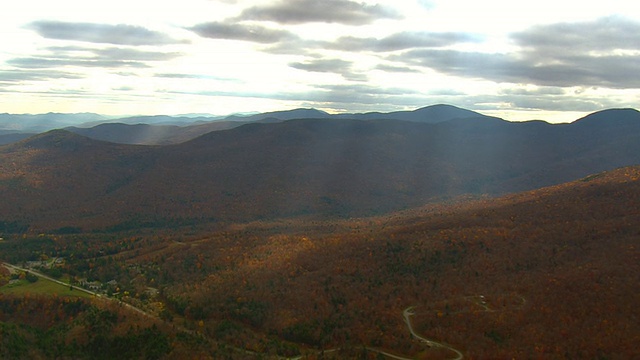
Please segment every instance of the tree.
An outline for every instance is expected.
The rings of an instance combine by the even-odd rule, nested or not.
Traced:
[[[26,272],[25,277],[25,279],[31,283],[34,283],[38,281],[39,280],[38,276],[35,275],[29,272]]]

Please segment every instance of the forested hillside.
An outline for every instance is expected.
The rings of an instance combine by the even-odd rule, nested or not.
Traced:
[[[39,135],[24,141],[0,148],[0,195],[7,200],[0,203],[0,222],[19,222],[35,231],[74,227],[85,231],[211,223],[220,223],[289,217],[342,218],[377,215],[470,194],[495,195],[528,190],[569,181],[598,172],[640,163],[640,116],[636,110],[615,110],[570,124],[552,125],[544,122],[512,123],[489,117],[459,119],[433,124],[393,120],[295,120],[270,124],[250,124],[226,131],[216,131],[182,144],[169,146],[130,146],[97,141],[59,130]]]
[[[638,248],[640,213],[640,167],[629,167],[592,175],[570,183],[499,198],[459,199],[383,216],[340,220],[309,220],[297,219],[230,224],[220,228],[194,226],[107,234],[46,235],[32,238],[16,237],[0,243],[0,255],[13,262],[43,256],[65,258],[64,272],[102,281],[114,279],[127,295],[121,299],[140,307],[169,323],[185,326],[213,341],[211,356],[225,343],[229,358],[305,354],[310,358],[331,358],[379,358],[384,353],[419,359],[468,357],[473,358],[632,358],[640,355],[635,345],[640,338],[638,319],[640,256]],[[159,289],[156,295],[150,295],[148,287]]]

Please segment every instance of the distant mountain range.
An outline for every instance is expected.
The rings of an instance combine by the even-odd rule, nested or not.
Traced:
[[[123,144],[148,145],[163,145],[176,144],[191,140],[212,131],[227,130],[250,123],[274,123],[297,119],[309,119],[360,120],[364,121],[377,120],[395,120],[435,124],[458,119],[488,119],[492,117],[450,105],[438,104],[409,111],[330,114],[316,109],[297,109],[246,115],[214,116],[209,117],[199,114],[180,116],[138,116],[122,118],[112,118],[92,113],[67,114],[53,113],[34,115],[22,115],[0,114],[0,145],[16,142],[40,133],[54,129],[64,129],[93,139]],[[632,122],[635,114],[635,109],[609,109],[586,116],[587,122],[602,117],[607,117],[610,112],[617,112],[616,118],[630,118]]]
[[[407,112],[362,115],[365,119],[329,118],[297,119],[272,123],[274,112],[251,123],[229,121],[197,125],[204,127],[222,124],[233,128],[225,130],[207,128],[207,134],[169,146],[136,146],[99,141],[64,130],[54,130],[0,148],[0,221],[24,221],[34,228],[45,229],[74,226],[91,229],[184,223],[243,221],[297,216],[320,217],[346,217],[379,214],[470,194],[496,195],[533,189],[564,182],[623,166],[640,164],[640,112],[632,109],[609,110],[593,114],[570,124],[554,125],[540,121],[510,122],[451,107],[438,106]],[[115,128],[112,138],[124,139],[119,127],[129,129],[129,142],[139,142],[142,133],[157,143],[167,134],[190,128],[111,125],[101,125],[93,129],[105,137]],[[304,110],[306,114],[322,115],[318,111]],[[181,135],[185,140],[199,131],[193,133]],[[285,115],[296,117],[294,111]]]
[[[182,116],[176,117],[162,115],[154,116],[139,116],[114,119],[95,114],[60,114],[54,113],[39,115],[14,115],[6,114],[0,115],[0,144],[6,144],[26,138],[36,133],[61,128],[98,140],[128,144],[161,145],[180,143],[197,137],[211,131],[228,129],[252,122],[278,122],[296,119],[309,119],[398,120],[434,123],[446,121],[457,118],[484,117],[482,114],[448,105],[434,105],[412,111],[401,111],[386,113],[373,112],[365,113],[330,114],[316,109],[298,109],[247,115],[233,115],[225,117]]]
[[[165,145],[181,143],[190,140],[207,133],[213,131],[225,130],[240,126],[246,123],[238,121],[213,121],[186,126],[168,125],[131,124],[117,123],[107,123],[88,128],[70,127],[65,128],[65,130],[94,139],[116,143],[126,144],[149,145]]]
[[[108,121],[110,118],[106,116],[93,113],[72,113],[74,114],[60,113],[32,114],[14,114],[2,113],[0,116],[0,135],[2,131],[30,132],[33,133],[47,131],[53,129],[93,122]]]

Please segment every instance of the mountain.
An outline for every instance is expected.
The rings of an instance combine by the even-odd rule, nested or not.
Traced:
[[[107,123],[88,128],[71,127],[65,128],[65,130],[97,140],[123,144],[144,145],[167,145],[179,143],[187,141],[212,131],[226,130],[243,125],[245,122],[235,121],[212,121],[188,126],[166,125],[133,124],[113,123]]]
[[[488,117],[455,118],[435,124],[387,119],[303,119],[273,122],[257,121],[168,146],[135,146],[95,140],[64,130],[54,130],[0,148],[0,261],[27,265],[35,259],[61,261],[60,266],[39,270],[53,276],[106,285],[106,294],[81,301],[67,296],[81,292],[61,286],[64,296],[16,295],[34,287],[25,280],[0,288],[0,353],[9,358],[86,357],[115,356],[161,358],[305,358],[346,359],[379,358],[640,358],[638,316],[640,164],[640,145],[640,115],[635,111],[620,109],[597,113],[570,124],[554,125],[538,121],[515,123]],[[8,284],[11,274],[0,265],[0,285]]]
[[[364,120],[375,120],[386,119],[430,123],[437,123],[444,122],[455,119],[474,118],[481,118],[486,116],[479,113],[450,105],[442,104],[424,107],[411,111],[399,111],[387,113],[374,112],[361,114],[341,114],[333,116],[336,118]]]
[[[169,125],[182,126],[196,122],[211,121],[216,118],[202,117],[194,117],[182,116],[180,117],[164,115],[154,115],[150,116],[137,116],[114,119],[108,122],[113,122],[131,125],[135,125],[140,124],[165,126]],[[88,122],[82,124],[82,127],[89,127],[103,124],[105,121],[99,121],[94,123]]]
[[[62,114],[54,113],[35,115],[22,115],[0,114],[0,131],[20,132],[29,134],[46,131],[56,128],[66,128],[71,131],[96,139],[125,144],[158,145],[174,144],[190,140],[211,131],[224,130],[252,122],[273,123],[298,119],[396,120],[429,123],[435,124],[455,120],[474,121],[487,120],[491,117],[469,110],[445,104],[439,104],[408,111],[330,114],[316,109],[297,109],[246,115],[216,116],[203,116],[207,114],[191,114],[176,116],[159,115],[153,116],[138,116],[114,119],[100,115],[87,113],[81,114]],[[601,119],[609,119],[611,114],[623,121],[633,121],[638,110],[630,109],[611,109],[591,114],[577,121],[584,127],[593,122],[599,123]],[[3,136],[0,140],[0,144],[16,141],[25,137],[21,136]],[[108,124],[124,124],[138,127],[129,127],[117,125],[103,126]],[[618,123],[614,118],[609,124]]]
[[[0,131],[0,145],[3,145],[12,143],[17,142],[21,140],[26,139],[37,134],[32,133],[26,133],[11,131]]]
[[[162,143],[164,139],[170,136],[180,128],[174,125],[155,125],[141,124],[131,125],[119,123],[106,123],[89,128],[67,127],[65,130],[94,139],[116,143],[129,144],[151,144]]]
[[[355,113],[330,114],[316,109],[297,109],[246,115],[233,115],[226,117],[215,117],[169,116],[162,115],[152,116],[139,116],[115,119],[102,119],[95,121],[85,121],[79,124],[72,114],[57,114],[58,122],[43,127],[38,131],[43,131],[55,128],[64,128],[68,130],[94,139],[125,144],[152,145],[162,145],[175,144],[187,141],[212,131],[225,130],[253,122],[262,123],[274,123],[298,119],[331,119],[354,120],[395,120],[428,123],[440,123],[455,120],[474,121],[486,120],[492,118],[476,112],[449,105],[440,104],[425,107],[410,111]],[[0,137],[0,144],[13,142],[26,137],[22,136]],[[72,123],[78,126],[68,126]],[[66,120],[65,116],[71,117]]]
[[[385,113],[380,112],[331,114],[315,109],[297,109],[286,111],[281,111],[262,113],[244,117],[240,116],[234,116],[226,118],[226,120],[242,120],[248,122],[273,122],[297,119],[340,119],[363,120],[399,120],[417,122],[436,123],[448,121],[454,119],[484,117],[482,114],[450,105],[438,104],[417,109],[410,111],[400,111]]]
[[[573,123],[579,124],[581,126],[606,127],[617,127],[637,124],[640,118],[640,112],[635,109],[627,108],[625,109],[609,109],[593,113],[577,120]]]
[[[448,105],[434,105],[411,111],[403,111],[387,113],[341,114],[330,114],[314,109],[300,109],[263,113],[244,116],[235,115],[227,117],[223,120],[206,118],[180,118],[165,116],[141,117],[126,118],[117,120],[119,125],[109,124],[103,124],[86,129],[73,127],[66,128],[73,132],[99,140],[128,144],[161,145],[174,144],[190,140],[212,131],[231,129],[249,122],[268,123],[274,123],[297,119],[338,119],[361,120],[395,120],[430,123],[438,123],[458,119],[487,119],[490,118],[479,113]],[[159,124],[169,124],[180,125],[171,127]],[[187,124],[188,120],[193,122]],[[126,124],[131,126],[121,126]]]
[[[0,115],[0,130],[15,130],[15,131],[31,133],[47,131],[52,129],[65,127],[72,125],[76,125],[87,122],[104,121],[109,118],[102,115],[91,113],[84,113],[66,114],[62,113],[32,114],[10,114],[4,113]]]
[[[11,200],[0,203],[0,221],[26,220],[35,227],[82,226],[92,228],[121,224],[191,222],[255,220],[297,216],[326,217],[332,218],[381,214],[468,194],[496,195],[533,189],[569,181],[594,173],[640,163],[640,121],[631,121],[603,132],[599,127],[584,127],[581,123],[557,125],[540,122],[513,123],[498,119],[484,117],[480,119],[460,119],[434,124],[389,120],[351,120],[309,119],[270,123],[253,123],[222,131],[216,131],[173,146],[155,147],[130,146],[96,141],[64,131],[55,131],[0,148],[0,197]]]
[[[282,121],[296,119],[302,119],[307,118],[312,119],[329,118],[331,115],[323,111],[315,109],[295,109],[291,110],[268,112],[245,116],[237,115],[233,115],[225,118],[225,120],[230,121],[257,122],[267,119],[276,119]]]

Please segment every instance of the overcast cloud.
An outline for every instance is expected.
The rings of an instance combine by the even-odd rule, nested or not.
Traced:
[[[241,14],[239,19],[250,20],[254,20],[271,21],[283,24],[295,24],[319,22],[322,23],[338,23],[350,25],[359,25],[368,24],[380,19],[399,19],[403,17],[391,7],[378,4],[372,5],[354,1],[344,0],[283,0],[247,8]]]
[[[76,73],[60,71],[53,71],[49,70],[45,71],[38,71],[12,70],[10,71],[0,71],[0,83],[11,84],[20,84],[26,81],[42,81],[62,79],[80,79],[85,76]]]
[[[328,59],[312,59],[302,62],[296,62],[288,64],[293,68],[312,72],[327,73],[332,73],[340,75],[348,80],[359,81],[366,81],[367,79],[366,75],[358,71],[354,70],[354,63],[340,59],[330,58]]]
[[[637,40],[640,33],[640,22],[630,20],[620,16],[611,16],[585,22],[569,23],[561,23],[535,26],[520,32],[513,33],[511,37],[518,45],[537,53],[539,57],[545,56],[556,57],[558,52],[584,53],[595,52],[605,52],[613,50],[640,50],[640,41]]]
[[[78,22],[66,22],[51,20],[40,20],[29,24],[28,27],[34,30],[40,35],[48,39],[70,40],[95,43],[102,43],[122,45],[163,45],[183,43],[187,43],[187,41],[174,39],[167,35],[160,32],[149,30],[143,27],[130,25],[120,24],[115,25]]]
[[[89,48],[73,46],[67,47],[48,47],[46,54],[31,57],[15,58],[8,60],[7,64],[20,68],[33,69],[53,68],[70,66],[85,67],[93,67],[114,68],[123,67],[146,68],[151,66],[146,62],[166,61],[183,55],[179,53],[171,53],[156,51],[147,51],[129,48],[108,47],[104,48]]]
[[[7,63],[19,68],[30,69],[41,69],[62,67],[66,66],[87,67],[112,68],[124,67],[143,68],[150,67],[142,62],[133,61],[113,60],[87,59],[70,59],[44,58],[32,57],[30,58],[17,58],[9,60]]]
[[[414,32],[400,32],[381,38],[361,38],[349,36],[340,37],[334,43],[329,44],[329,48],[346,51],[362,51],[389,52],[417,48],[435,48],[451,46],[459,43],[474,42],[481,42],[481,37],[472,35],[473,34],[448,32],[446,33]]]
[[[265,44],[271,44],[286,40],[296,38],[293,34],[285,30],[269,28],[264,26],[227,22],[210,22],[196,25],[189,29],[193,31],[202,37],[215,39],[248,41]]]
[[[518,84],[526,83],[544,86],[554,86],[569,87],[578,85],[622,89],[640,88],[640,78],[628,75],[640,72],[640,62],[638,58],[640,47],[636,34],[640,31],[640,23],[621,19],[616,17],[581,23],[540,25],[511,35],[512,40],[520,47],[515,51],[506,53],[495,53],[432,49],[414,49],[399,55],[391,56],[393,60],[415,66],[421,66],[453,76],[482,79],[501,83],[505,82]]]

